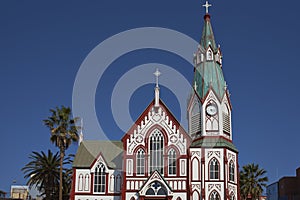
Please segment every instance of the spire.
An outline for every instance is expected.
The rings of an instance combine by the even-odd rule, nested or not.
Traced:
[[[156,76],[156,80],[155,95],[155,105],[153,106],[158,107],[159,107],[159,84],[158,86],[159,77],[161,74],[161,73],[157,68],[156,71],[154,74]]]
[[[217,47],[215,40],[211,23],[211,18],[209,13],[209,9],[212,5],[207,2],[202,6],[206,8],[206,13],[204,17],[204,22],[202,34],[199,46],[195,54],[194,60],[195,66],[194,84],[194,89],[198,94],[202,101],[204,99],[210,89],[214,91],[217,97],[221,100],[223,97],[227,88],[224,86],[226,86],[222,70],[222,56],[221,52],[220,47]]]
[[[209,7],[213,6],[207,2],[209,1],[207,1],[205,2],[207,3],[202,6],[206,8],[206,13],[204,17],[205,22],[204,25],[203,29],[202,36],[200,44],[206,49],[209,45],[214,49],[212,50],[216,50],[216,45],[212,28],[210,21]]]

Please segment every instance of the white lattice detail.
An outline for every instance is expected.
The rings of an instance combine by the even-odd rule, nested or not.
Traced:
[[[169,145],[172,144],[177,146],[180,151],[181,154],[186,154],[186,141],[183,136],[179,129],[169,117],[166,113],[162,108],[159,108],[155,113],[155,109],[151,109],[142,121],[141,121],[139,125],[138,123],[135,130],[133,130],[133,134],[131,134],[130,139],[127,140],[127,153],[128,155],[132,155],[136,146],[140,144],[145,144],[144,140],[146,135],[150,129],[153,125],[157,124],[160,126],[167,132]],[[144,141],[141,141],[141,137],[142,139]]]

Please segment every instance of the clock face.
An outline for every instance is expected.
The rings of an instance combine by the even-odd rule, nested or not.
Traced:
[[[217,113],[217,109],[216,105],[212,104],[210,105],[209,105],[206,107],[206,111],[208,115],[212,116],[216,114]]]

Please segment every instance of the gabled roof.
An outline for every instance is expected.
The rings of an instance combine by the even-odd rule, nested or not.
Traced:
[[[191,139],[189,135],[181,125],[180,123],[173,114],[163,101],[160,99],[159,98],[159,103],[160,107],[166,114],[172,122],[180,131],[181,135],[182,133],[184,137],[187,141],[188,146],[191,142]],[[141,123],[145,118],[154,106],[155,102],[155,99],[153,99],[148,106],[135,122],[127,132],[122,138],[121,140],[124,142],[133,132],[137,127],[137,126],[141,124]]]
[[[122,163],[123,145],[121,141],[82,141],[78,149],[75,157],[73,163],[73,167],[82,168],[87,168],[91,167],[91,166],[101,153],[107,163],[108,167],[121,169],[122,167]]]

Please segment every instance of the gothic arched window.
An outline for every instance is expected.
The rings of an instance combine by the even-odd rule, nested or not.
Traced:
[[[196,100],[195,99],[194,104],[191,111],[190,122],[190,132],[193,137],[196,134],[200,133],[201,129],[201,117],[200,106],[198,100]]]
[[[209,199],[210,200],[220,200],[220,194],[219,196],[218,192],[214,191],[210,194]]]
[[[158,170],[162,175],[163,173],[163,144],[164,142],[162,133],[157,129],[155,129],[151,135],[149,139],[150,159],[150,173],[156,170]]]
[[[84,190],[87,191],[89,190],[89,183],[90,185],[89,178],[90,180],[89,174],[86,174],[85,177],[84,184],[85,182],[84,186]]]
[[[235,166],[233,161],[231,161],[229,165],[229,179],[230,181],[234,181],[235,177]]]
[[[95,170],[94,179],[95,179],[94,182],[94,192],[103,193],[105,192],[106,180],[105,165],[104,167],[103,163],[102,163],[98,164],[98,165]]]
[[[139,149],[137,152],[136,157],[136,171],[137,175],[144,175],[145,171],[145,153],[143,149]]]
[[[210,161],[209,165],[210,177],[210,179],[219,179],[219,170],[220,168],[219,163],[216,158],[214,158]]]
[[[198,159],[196,158],[195,157],[192,161],[192,180],[196,180],[196,181],[200,179],[200,172],[199,174],[200,168],[200,164]]]
[[[213,53],[211,49],[208,49],[207,54],[207,61],[212,61],[213,59]]]
[[[169,175],[176,175],[176,151],[174,149],[170,149],[168,153],[168,167]]]
[[[83,174],[80,174],[78,178],[78,191],[82,191],[83,189]]]
[[[192,200],[200,200],[200,196],[198,192],[196,191],[194,191],[192,196]]]

